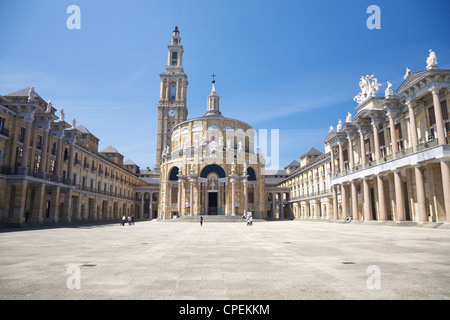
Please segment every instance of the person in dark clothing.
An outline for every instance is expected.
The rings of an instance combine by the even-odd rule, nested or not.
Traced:
[[[28,209],[27,208],[25,215],[25,223],[27,223],[30,213]]]
[[[203,222],[203,218],[201,215],[200,220],[200,224],[202,227]]]

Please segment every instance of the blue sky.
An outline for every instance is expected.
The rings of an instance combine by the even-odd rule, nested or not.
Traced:
[[[57,109],[64,108],[68,122],[74,117],[100,139],[100,150],[110,145],[142,167],[154,167],[156,146],[157,110],[160,83],[159,74],[165,71],[167,49],[174,26],[178,26],[184,48],[183,65],[189,81],[188,94],[189,119],[203,115],[206,109],[206,97],[211,89],[211,74],[216,73],[216,91],[220,95],[221,111],[225,116],[245,121],[257,129],[280,129],[280,166],[283,167],[313,147],[323,151],[323,141],[330,125],[336,126],[338,119],[344,120],[348,111],[354,114],[356,105],[352,98],[359,92],[358,80],[362,75],[373,74],[382,85],[378,94],[383,95],[387,80],[397,89],[408,66],[413,72],[424,70],[429,48],[436,52],[439,69],[450,69],[450,0],[419,1],[407,0],[386,1],[376,0],[325,1],[181,0],[166,1],[120,0],[115,1],[47,0],[0,0],[0,94],[4,95],[32,85],[45,100],[51,99]],[[74,4],[81,8],[81,30],[70,30],[66,27],[67,7]],[[371,15],[365,12],[370,5],[378,5],[381,11],[381,29],[368,30],[366,22]]]

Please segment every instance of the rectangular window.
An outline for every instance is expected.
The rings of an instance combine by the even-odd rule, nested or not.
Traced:
[[[18,140],[19,142],[24,143],[25,135],[25,129],[24,127],[20,127],[19,131],[19,135]]]
[[[171,203],[176,204],[174,203],[178,203],[178,188],[177,186],[173,186],[172,189],[171,195],[172,199],[171,198]]]
[[[37,136],[36,147],[39,151],[40,150],[42,149],[42,139],[43,139],[42,135],[39,135]]]
[[[370,140],[369,138],[365,140],[364,141],[364,148],[365,150],[366,162],[371,161],[372,161],[372,159],[370,151]]]
[[[49,171],[50,175],[54,175],[55,171],[54,173],[55,169],[55,160],[51,159],[50,162],[50,169]]]
[[[22,160],[23,149],[20,147],[18,147],[16,151],[16,164],[20,164]]]
[[[56,144],[56,142],[52,142],[52,146],[51,153],[52,155],[56,155],[57,142]]]
[[[398,151],[404,150],[403,149],[403,143],[402,136],[401,123],[399,123],[395,125],[395,137],[398,147]]]
[[[4,135],[5,136],[9,136],[9,132],[8,131],[5,127],[5,119],[1,117],[0,118],[0,134]]]
[[[172,51],[171,64],[173,65],[177,65],[178,59],[178,52],[176,51]]]
[[[249,204],[253,204],[254,202],[254,190],[253,188],[249,188],[248,191],[248,202]]]
[[[429,121],[430,126],[433,126],[436,122],[435,118],[434,107],[432,107],[428,109]]]
[[[35,155],[34,160],[34,164],[33,173],[36,174],[36,173],[40,171],[39,170],[40,165],[41,157],[40,155]]]

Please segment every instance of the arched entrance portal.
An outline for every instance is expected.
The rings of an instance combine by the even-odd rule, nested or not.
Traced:
[[[209,215],[221,215],[222,211],[224,196],[222,195],[223,191],[223,183],[219,180],[227,177],[222,167],[216,164],[212,164],[205,167],[201,172],[200,177],[203,178],[203,190],[204,208],[204,212]]]
[[[207,214],[212,215],[217,215],[218,213],[218,175],[213,172],[208,174],[207,179]]]

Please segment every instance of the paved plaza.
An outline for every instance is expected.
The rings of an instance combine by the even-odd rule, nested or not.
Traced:
[[[115,224],[23,229],[0,229],[0,299],[175,299],[179,300],[236,299],[244,300],[339,299],[450,299],[450,229],[413,226],[395,226],[372,223],[348,223],[301,221],[255,222],[253,226],[246,226],[245,222],[226,222],[210,223],[206,217],[202,228],[199,223],[151,221],[122,226]]]

